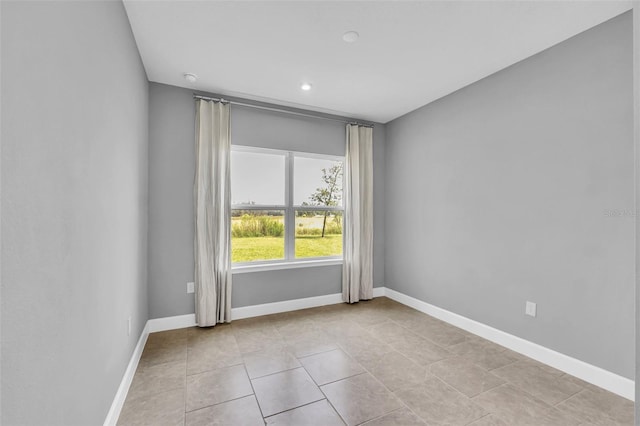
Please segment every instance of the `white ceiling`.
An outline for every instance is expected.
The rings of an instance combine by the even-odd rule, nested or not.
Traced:
[[[161,1],[123,0],[148,77],[152,81],[231,96],[236,96],[384,123],[424,105],[607,20],[631,8],[631,1],[435,1],[409,2],[381,1]],[[349,30],[359,31],[360,39],[352,45],[343,41],[342,34]],[[182,76],[184,72],[196,73],[200,78],[193,84],[187,83]],[[301,82],[310,82],[314,87],[308,93],[300,90]]]

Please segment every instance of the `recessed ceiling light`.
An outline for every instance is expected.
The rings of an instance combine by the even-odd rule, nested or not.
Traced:
[[[198,76],[192,73],[184,73],[184,75],[183,75],[185,80],[190,83],[196,83]]]
[[[345,42],[352,43],[358,40],[359,36],[358,32],[354,31],[348,31],[344,33],[342,37]]]
[[[310,83],[304,83],[301,85],[301,89],[304,91],[308,91],[311,90],[312,86]]]

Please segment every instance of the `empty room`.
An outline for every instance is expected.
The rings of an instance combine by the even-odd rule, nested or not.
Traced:
[[[0,208],[0,425],[180,425],[369,425],[576,426],[639,425],[635,419],[637,318],[638,164],[640,157],[640,5],[633,1],[378,1],[0,0],[1,73]]]

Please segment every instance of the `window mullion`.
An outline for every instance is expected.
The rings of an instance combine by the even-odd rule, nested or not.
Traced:
[[[293,154],[289,151],[286,156],[285,179],[285,201],[286,205],[285,212],[285,258],[292,261],[295,257],[295,212],[292,206],[293,204],[293,191],[294,184],[293,179],[294,173],[293,166],[294,168]]]
[[[304,263],[321,259],[339,259],[343,244],[337,239],[338,227],[344,224],[344,205],[314,205],[319,203],[331,204],[330,200],[325,202],[316,189],[315,193],[310,186],[321,177],[329,192],[336,188],[327,178],[327,170],[331,170],[331,177],[340,171],[332,168],[339,162],[344,167],[344,157],[248,147],[232,147],[232,151],[238,151],[251,154],[239,154],[233,160],[241,164],[235,171],[233,178],[241,181],[245,174],[248,182],[256,182],[255,188],[243,195],[236,195],[244,200],[231,206],[233,215],[231,219],[236,236],[231,239],[237,245],[234,265],[246,267],[250,264],[265,267],[274,264],[296,264],[300,261]],[[284,164],[284,177],[283,194],[262,194],[258,190],[260,175],[254,175],[254,168],[249,166],[264,159],[265,165],[265,179],[282,184],[282,168]],[[294,200],[294,192],[297,188],[302,191],[312,205],[301,205],[303,200]],[[326,215],[326,239],[320,240],[319,226],[325,229],[322,215]],[[256,201],[271,201],[276,201],[279,205],[255,205]],[[271,252],[274,243],[279,247],[277,256]],[[308,212],[296,219],[296,213],[302,211]],[[278,185],[270,185],[273,190],[278,191]],[[342,189],[344,195],[344,179],[342,179]],[[282,230],[280,223],[284,224],[284,236]],[[284,195],[284,202],[280,202],[281,195]],[[261,240],[261,236],[273,238]],[[278,162],[272,157],[279,156]],[[295,182],[296,178],[301,178],[300,182]],[[280,253],[284,247],[283,258]],[[276,166],[279,173],[275,174]],[[277,243],[272,239],[277,237]],[[296,244],[300,247],[296,251]],[[301,235],[296,237],[298,231]]]

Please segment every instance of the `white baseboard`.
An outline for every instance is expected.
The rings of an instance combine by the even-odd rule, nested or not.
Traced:
[[[249,306],[236,308],[231,308],[232,320],[235,320],[278,313],[286,312],[303,309],[334,304],[342,303],[342,295],[339,293],[291,300]]]
[[[386,288],[384,287],[374,287],[373,290],[373,298],[382,297],[386,295]]]
[[[106,418],[104,422],[104,426],[114,426],[116,425],[128,393],[129,388],[131,384],[149,334],[149,323],[147,322],[139,338],[116,394]]]
[[[195,318],[195,314],[187,314],[178,316],[151,319],[147,322],[149,329],[149,333],[171,330],[183,328],[192,327],[196,325]]]
[[[232,320],[242,319],[259,316],[286,312],[315,307],[343,303],[341,293],[299,299],[255,305],[244,307],[232,308]],[[373,298],[384,296],[384,287],[374,287],[373,292]]]
[[[386,297],[408,306],[505,347],[607,390],[633,401],[635,396],[635,382],[632,380],[550,349],[446,310],[385,287],[384,293]]]
[[[309,308],[342,303],[342,297],[341,293],[332,294],[270,303],[234,308],[231,311],[232,320],[242,319],[259,316],[274,314]],[[148,321],[149,327],[149,333],[169,330],[196,326],[195,314],[187,314],[178,316],[152,319]],[[373,290],[373,298],[384,296],[384,287],[375,287]]]

